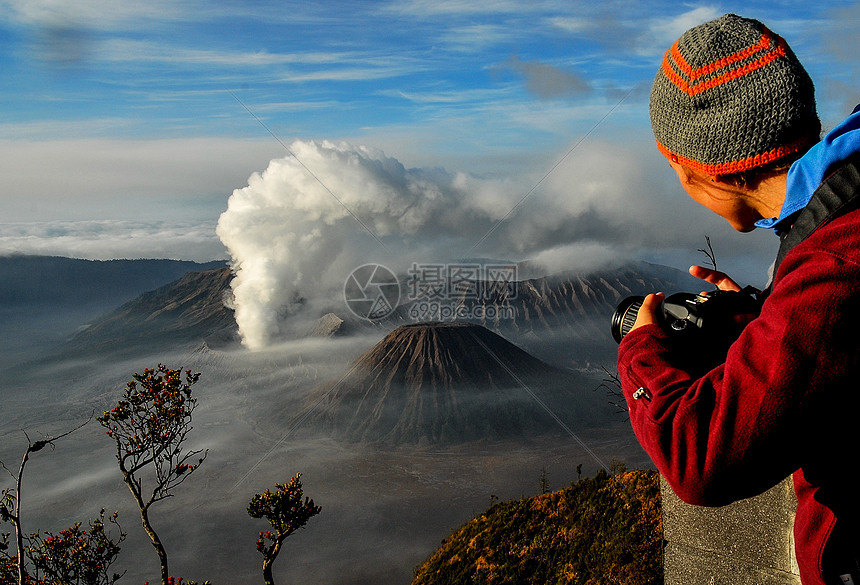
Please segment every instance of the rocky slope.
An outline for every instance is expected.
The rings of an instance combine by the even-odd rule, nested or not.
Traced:
[[[235,322],[232,311],[229,307],[231,271],[227,267],[213,270],[189,273],[174,282],[146,293],[109,314],[92,322],[71,341],[70,345],[95,350],[104,347],[131,347],[159,343],[169,345],[185,342],[199,342],[209,338],[231,338],[235,333]]]

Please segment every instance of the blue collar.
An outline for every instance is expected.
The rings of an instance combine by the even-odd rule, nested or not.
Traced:
[[[787,193],[779,217],[759,220],[754,225],[763,228],[772,228],[777,233],[787,226],[781,224],[807,205],[813,194],[826,177],[831,167],[860,150],[860,105],[858,105],[850,116],[826,134],[824,138],[791,166],[787,175]]]

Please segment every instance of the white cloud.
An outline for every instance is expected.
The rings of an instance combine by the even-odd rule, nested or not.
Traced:
[[[438,39],[448,50],[465,51],[484,50],[491,46],[506,42],[523,34],[523,31],[500,24],[481,23],[454,27],[445,31]]]
[[[292,72],[278,76],[278,81],[294,83],[313,81],[362,81],[384,79],[403,75],[414,72],[413,68],[405,65],[399,66],[389,64],[385,66],[373,67],[335,67],[325,70],[320,70],[309,72]]]
[[[621,3],[595,4],[576,14],[567,14],[547,17],[546,21],[549,26],[565,33],[575,39],[588,39],[603,48],[604,56],[624,53],[629,62],[630,50],[636,55],[648,57],[661,54],[687,29],[718,17],[723,13],[718,5],[700,5],[677,14],[677,5],[671,5],[668,13],[663,6],[619,2]]]
[[[61,256],[96,260],[150,258],[162,258],[192,260],[203,262],[228,258],[226,250],[215,234],[215,221],[201,222],[172,223],[167,221],[89,220],[15,223],[0,223],[0,255],[17,253],[26,254]]]
[[[691,28],[717,18],[724,13],[718,6],[700,6],[678,15],[673,18],[664,18],[651,20],[649,28],[651,33],[646,38],[654,43],[650,45],[646,44],[641,47],[640,51],[646,54],[656,52],[663,53],[685,32]]]
[[[138,63],[145,61],[167,63],[177,63],[239,67],[266,67],[295,64],[323,64],[340,63],[354,58],[356,54],[352,52],[324,52],[318,51],[277,53],[264,50],[256,51],[232,51],[224,49],[199,49],[125,38],[114,38],[97,43],[97,51],[100,59],[106,61],[129,62]]]
[[[590,32],[593,27],[593,23],[589,18],[580,16],[555,16],[547,19],[547,22],[553,26],[567,33],[576,34]]]
[[[458,91],[441,91],[423,92],[396,90],[384,90],[376,93],[386,96],[402,98],[417,104],[459,104],[467,102],[476,103],[484,103],[501,98],[509,93],[505,87],[501,89],[466,89]]]
[[[177,3],[170,0],[153,0],[145,3],[132,0],[78,0],[71,2],[64,0],[1,0],[0,5],[8,18],[23,24],[45,27],[61,27],[97,29],[105,29],[153,20],[182,19],[197,13],[189,3]]]
[[[487,0],[479,3],[469,0],[408,0],[391,2],[385,7],[383,11],[405,14],[410,14],[417,17],[425,17],[451,15],[461,15],[506,13],[521,12],[529,9],[523,6],[523,3],[512,0]],[[535,6],[540,4],[536,2],[528,4]]]
[[[204,214],[211,219],[222,209],[233,186],[243,184],[251,172],[284,150],[272,140],[207,139],[139,140],[95,139],[43,140],[0,140],[0,148],[5,154],[0,159],[0,203],[4,210],[3,220],[7,222],[29,221],[139,218],[146,220],[159,220],[166,214]]]
[[[542,250],[530,259],[530,263],[540,267],[542,275],[560,273],[568,271],[573,267],[582,272],[619,262],[617,251],[610,244],[586,241],[563,245]]]

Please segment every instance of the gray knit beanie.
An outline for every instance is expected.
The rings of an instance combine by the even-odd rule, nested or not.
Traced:
[[[651,124],[659,149],[671,160],[710,174],[729,174],[753,169],[807,149],[818,140],[821,127],[816,111],[813,82],[785,41],[758,21],[728,14],[720,18],[687,30],[667,52],[653,84],[650,99]]]

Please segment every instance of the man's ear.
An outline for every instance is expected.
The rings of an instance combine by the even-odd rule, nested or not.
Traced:
[[[679,174],[682,178],[683,181],[687,184],[693,184],[696,177],[695,172],[690,168],[684,165],[679,164],[680,173]]]
[[[680,165],[685,177],[687,184],[693,184],[697,183],[701,184],[714,183],[724,183],[723,176],[718,174],[711,174],[689,168],[683,165]]]

